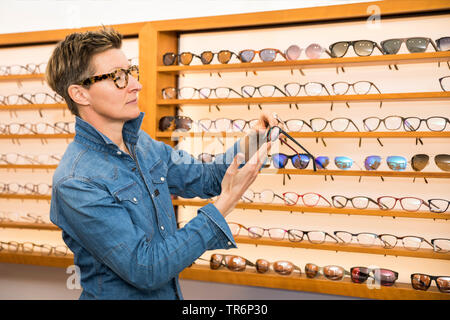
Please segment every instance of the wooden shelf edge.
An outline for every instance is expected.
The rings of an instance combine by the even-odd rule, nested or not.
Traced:
[[[450,131],[435,132],[429,131],[395,132],[397,131],[387,132],[378,132],[289,132],[290,135],[295,138],[450,138]],[[182,137],[191,137],[204,138],[211,137],[234,138],[244,137],[245,133],[243,132],[191,132],[171,131],[165,132],[157,131],[156,138],[170,138],[174,139]]]
[[[25,164],[21,165],[11,164],[0,164],[0,169],[34,169],[43,170],[56,169],[58,165],[41,165]]]
[[[23,139],[73,139],[75,135],[76,134],[0,134],[0,139],[14,139],[18,140]]]
[[[299,276],[297,273],[286,276],[279,275],[272,272],[265,274],[259,274],[253,270],[238,272],[229,271],[224,268],[217,270],[211,270],[207,265],[194,265],[181,272],[180,279],[222,283],[261,287],[310,292],[375,299],[402,300],[450,300],[450,294],[445,294],[431,288],[427,291],[414,290],[410,284],[402,283],[397,283],[391,287],[370,288],[367,284],[357,284],[352,282],[347,278],[341,281],[333,281],[326,279],[309,279],[303,274]]]
[[[56,256],[52,255],[46,256],[35,253],[16,253],[6,252],[3,249],[0,253],[0,263],[26,264],[31,265],[46,266],[53,267],[66,268],[74,264],[74,258],[72,254],[69,254],[65,256]]]
[[[296,205],[292,206],[288,206],[283,204],[245,203],[238,203],[235,208],[242,209],[259,210],[282,211],[290,212],[313,213],[333,214],[354,215],[359,215],[395,217],[410,218],[433,219],[437,219],[450,220],[450,214],[444,214],[425,212],[408,212],[397,210],[393,210],[365,209],[343,208],[342,209],[331,207],[309,207]],[[175,199],[172,201],[173,205],[190,206],[204,206],[210,202],[206,200],[187,200]]]
[[[212,99],[157,99],[157,105],[214,105],[237,104],[251,104],[296,103],[315,103],[338,102],[382,102],[415,101],[433,101],[446,100],[450,99],[450,92],[409,92],[405,93],[386,93],[378,94],[354,95],[304,96],[270,97],[236,98],[232,98],[220,99],[216,98]]]
[[[0,199],[13,199],[32,200],[51,200],[51,195],[33,195],[15,194],[0,194]]]
[[[323,58],[321,59],[303,59],[292,61],[258,62],[246,63],[215,64],[203,65],[193,65],[185,66],[181,65],[169,66],[159,65],[156,71],[161,73],[184,74],[190,73],[227,72],[267,71],[272,70],[312,69],[321,68],[353,67],[364,66],[371,66],[401,64],[445,62],[450,60],[450,52],[444,51],[442,52],[436,52],[414,53],[391,55],[377,55],[362,57]]]
[[[296,248],[342,252],[347,252],[371,254],[390,256],[397,256],[419,258],[443,260],[450,260],[450,254],[446,253],[440,254],[435,252],[431,249],[420,249],[416,251],[409,250],[402,248],[385,249],[382,247],[374,245],[375,246],[366,247],[355,244],[336,244],[333,242],[325,242],[321,244],[314,244],[305,239],[300,242],[292,242],[288,240],[281,240],[279,241],[268,238],[264,238],[254,239],[247,236],[234,236],[236,243],[259,245],[276,246]]]
[[[0,111],[22,110],[33,110],[50,109],[54,109],[69,110],[66,104],[52,103],[54,104],[32,104],[14,105],[10,105],[0,106]]]
[[[62,230],[54,224],[46,223],[27,223],[11,221],[7,221],[9,222],[0,222],[0,228],[5,228],[26,229],[45,230],[60,231]]]

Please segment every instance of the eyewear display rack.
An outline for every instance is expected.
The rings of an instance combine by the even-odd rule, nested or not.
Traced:
[[[405,93],[317,97],[249,98],[236,99],[164,100],[161,96],[161,89],[167,87],[176,87],[179,77],[189,73],[234,72],[253,72],[270,70],[307,69],[326,68],[331,70],[343,67],[361,67],[382,65],[428,63],[447,63],[450,59],[450,52],[433,52],[384,56],[357,57],[293,61],[240,63],[224,65],[180,66],[162,66],[162,55],[167,52],[178,52],[179,36],[184,33],[224,30],[250,29],[311,23],[322,23],[349,20],[367,19],[367,3],[336,6],[301,9],[188,19],[162,21],[114,26],[127,37],[139,36],[139,60],[141,79],[144,88],[140,94],[140,109],[146,113],[142,127],[150,136],[173,146],[173,132],[158,132],[158,122],[161,117],[169,115],[174,116],[181,105],[215,105],[236,104],[249,105],[283,103],[356,102],[379,101],[433,101],[450,100],[450,92]],[[342,281],[335,282],[323,278],[309,279],[296,273],[290,276],[281,276],[272,272],[261,275],[251,268],[244,272],[233,272],[226,269],[212,270],[205,266],[195,264],[182,272],[181,278],[194,280],[312,292],[379,299],[450,299],[450,295],[441,293],[433,286],[427,291],[413,290],[410,283],[397,283],[392,287],[381,287],[373,290],[367,286],[353,283],[347,278]],[[306,248],[324,250],[449,260],[450,254],[438,254],[428,249],[413,251],[398,249],[370,248],[352,245],[297,243],[237,236],[236,243],[271,246]],[[411,213],[399,210],[351,209],[325,208],[268,204],[240,204],[236,208],[256,210],[285,211],[300,213],[359,215],[448,220],[448,215],[443,214],[419,212]],[[402,1],[375,2],[385,17],[405,16],[415,14],[430,15],[447,12],[450,8],[445,0],[419,1]],[[295,138],[351,138],[355,139],[394,138],[450,138],[450,132],[334,132],[292,133]],[[264,169],[265,174],[373,176],[396,177],[449,179],[450,175],[445,172],[371,172],[327,170],[321,171],[284,169],[280,170]],[[0,251],[0,262],[65,267],[73,264],[73,255],[62,257]],[[73,30],[59,30],[25,34],[15,37],[0,34],[0,47],[25,46],[42,43],[54,43]],[[0,222],[0,228],[10,228],[60,231],[56,226],[38,223]],[[72,139],[73,135],[0,135],[0,139]],[[0,111],[12,111],[21,109],[66,109],[64,104],[40,105],[0,106]],[[23,169],[42,170],[54,170],[57,165],[0,165],[1,170],[15,171]],[[6,76],[0,77],[0,84],[5,81],[29,81],[44,80],[44,75]],[[25,201],[50,201],[50,196],[0,195],[2,199],[21,199]],[[208,201],[173,199],[173,206],[204,206]],[[192,136],[224,135],[222,133],[178,133],[179,137]]]

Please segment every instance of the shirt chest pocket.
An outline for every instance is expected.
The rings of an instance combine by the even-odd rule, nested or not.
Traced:
[[[166,164],[160,159],[150,168],[149,172],[153,183],[157,186],[166,183],[168,168]]]
[[[138,205],[142,200],[142,192],[136,182],[132,182],[120,188],[119,189],[119,190],[114,193],[115,198],[120,202],[125,204],[129,204]]]

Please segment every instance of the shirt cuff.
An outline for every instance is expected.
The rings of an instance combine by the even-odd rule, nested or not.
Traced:
[[[208,217],[211,223],[210,224],[214,230],[218,237],[219,246],[224,249],[237,248],[237,246],[227,222],[218,209],[211,202],[205,206],[199,209],[199,212],[202,213]]]

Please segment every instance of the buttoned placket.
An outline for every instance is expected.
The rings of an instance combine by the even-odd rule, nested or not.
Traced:
[[[136,149],[134,145],[130,147],[128,144],[127,146],[131,153],[130,157],[134,160],[134,164],[135,163],[139,173],[147,189],[151,196],[153,204],[155,209],[156,215],[156,221],[158,225],[159,230],[162,237],[165,238],[168,236],[168,232],[165,226],[160,222],[164,220],[160,218],[160,208],[158,208],[155,191],[152,191],[152,188],[150,188],[148,183],[143,174],[138,161],[136,153]],[[166,179],[163,177],[161,177],[161,181],[163,181]]]

